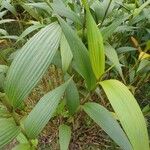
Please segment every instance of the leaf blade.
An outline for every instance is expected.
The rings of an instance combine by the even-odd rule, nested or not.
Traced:
[[[12,121],[13,120],[4,119],[0,119],[0,149],[5,145],[12,141],[17,135],[18,135],[20,131],[19,127],[16,126]]]
[[[64,1],[58,0],[54,0],[54,1],[51,5],[54,10],[58,15],[63,16],[69,19],[70,19],[76,23],[80,25],[82,24],[82,23],[78,15],[73,11],[66,7],[64,3],[62,2]]]
[[[115,67],[118,72],[123,80],[124,82],[124,77],[122,71],[121,64],[120,64],[118,56],[116,51],[110,44],[106,44],[108,45],[105,45],[105,53],[108,58],[113,64],[114,66],[115,64]]]
[[[92,16],[88,7],[87,6],[86,13],[87,29],[88,46],[89,49],[90,59],[92,66],[93,71],[97,79],[97,80],[101,77],[104,72],[105,68],[105,56],[104,51],[103,38],[100,31],[97,26]]]
[[[66,104],[69,111],[72,116],[77,110],[80,104],[79,93],[75,83],[72,78],[70,82],[70,83],[67,88],[66,91]],[[65,79],[69,79],[71,77],[67,74],[65,77]]]
[[[60,125],[59,128],[59,136],[60,150],[68,150],[69,145],[71,137],[71,131],[70,127],[64,124],[62,125]]]
[[[85,103],[83,106],[84,111],[101,127],[119,146],[125,150],[132,150],[132,147],[125,134],[118,123],[112,116],[112,115],[107,109],[100,105],[96,103],[92,102],[87,102],[89,103]]]
[[[94,87],[96,83],[96,80],[93,73],[92,68],[90,63],[89,54],[85,46],[82,42],[80,38],[78,36],[70,27],[62,18],[58,17],[58,19],[59,21],[64,34],[69,44],[73,54],[74,61],[75,67],[77,71],[85,80],[86,84],[88,88],[89,89],[95,88]]]
[[[139,106],[136,101],[134,97],[130,92],[126,86],[120,82],[116,80],[106,80],[101,82],[100,83],[100,84],[104,90],[108,98],[118,117],[124,130],[128,136],[129,139],[133,147],[133,149],[139,150],[141,149],[148,150],[149,148],[148,134],[147,132],[146,125],[143,114],[142,113]],[[140,135],[140,139],[139,137]]]
[[[61,55],[62,63],[62,68],[64,73],[67,72],[68,69],[71,63],[73,56],[69,45],[64,35],[62,35],[60,46]]]
[[[61,35],[61,30],[58,24],[56,23],[52,23],[41,30],[30,39],[17,54],[11,65],[6,78],[6,84],[5,91],[9,99],[9,101],[14,107],[18,107],[28,95],[34,87],[38,82],[48,67],[52,60],[58,48]]]
[[[65,91],[70,81],[70,80],[55,89],[51,91],[42,97],[40,101],[38,103],[30,113],[26,119],[25,120],[24,125],[26,132],[31,139],[33,139],[37,137],[37,136],[42,130],[48,122],[54,113],[59,103],[61,98]]]

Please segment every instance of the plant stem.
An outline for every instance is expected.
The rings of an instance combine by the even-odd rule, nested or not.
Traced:
[[[86,17],[85,8],[84,11],[84,19],[82,32],[82,40],[84,40],[85,33],[86,23]]]
[[[82,102],[83,105],[90,97],[91,95],[91,92],[89,92],[85,97]]]
[[[109,8],[111,4],[112,0],[110,0],[105,12],[104,16],[102,20],[102,24],[101,22],[100,26],[101,28],[103,24],[108,12]]]

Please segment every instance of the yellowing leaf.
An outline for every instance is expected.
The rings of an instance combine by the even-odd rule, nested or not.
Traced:
[[[88,45],[89,50],[91,65],[92,63],[92,68],[95,75],[98,80],[102,75],[104,73],[105,67],[105,57],[104,50],[103,39],[101,33],[96,24],[92,16],[88,7],[87,7],[86,11],[87,11],[86,17],[87,25],[87,29]]]
[[[139,43],[138,43],[137,39],[132,36],[131,35],[131,40],[135,48],[140,52],[142,52],[142,50]]]
[[[0,40],[0,46],[7,45],[8,45],[8,44],[7,40]]]
[[[139,59],[138,57],[139,60],[148,59],[150,58],[150,54],[144,52],[140,52]]]
[[[111,104],[119,119],[121,124],[129,139],[132,145],[134,150],[149,150],[149,143],[147,130],[145,121],[144,117],[136,100],[134,97],[125,85],[120,82],[116,80],[105,80],[107,81],[100,82],[100,84],[104,90]]]

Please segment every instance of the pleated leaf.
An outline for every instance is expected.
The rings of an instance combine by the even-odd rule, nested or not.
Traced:
[[[36,138],[37,136],[42,130],[48,122],[56,110],[57,107],[60,101],[60,100],[64,93],[70,81],[70,80],[55,89],[51,91],[42,97],[38,103],[30,113],[26,119],[25,120],[24,124],[25,130],[29,137],[32,139]]]
[[[13,140],[20,132],[20,131],[19,127],[16,126],[12,120],[4,119],[0,119],[0,149],[4,148],[2,147],[4,146]]]
[[[132,150],[132,147],[125,134],[121,128],[119,124],[108,110],[102,106],[96,103],[90,102],[85,104],[84,104],[83,108],[86,113],[103,129],[122,149],[127,150]]]
[[[10,102],[14,107],[18,107],[26,98],[31,91],[36,85],[48,67],[52,60],[58,48],[61,35],[61,30],[58,24],[56,23],[52,23],[41,30],[28,41],[18,53],[12,63],[8,72],[7,77],[5,91],[8,97]]]
[[[16,138],[17,141],[21,144],[28,144],[29,143],[27,139],[23,134],[24,133],[20,133]]]
[[[9,0],[3,0],[2,3],[2,7],[3,7],[10,11],[12,14],[17,15],[17,13],[14,6],[12,5],[11,4]]]
[[[106,44],[105,49],[105,53],[108,58],[113,64],[111,65],[115,65],[114,66],[120,75],[123,80],[124,80],[124,77],[122,71],[121,64],[120,64],[118,56],[116,51],[110,44]]]
[[[62,64],[62,68],[64,73],[67,72],[68,69],[71,63],[73,57],[72,52],[68,43],[64,35],[62,35],[60,46],[61,56]]]
[[[33,7],[29,5],[26,4],[28,3],[24,3],[20,1],[18,1],[20,6],[22,6],[29,14],[30,15],[37,20],[40,20],[40,15],[39,15],[37,10]]]
[[[68,150],[69,145],[71,138],[71,128],[68,126],[64,124],[62,125],[60,125],[59,128],[59,138],[60,150]]]
[[[67,88],[66,91],[66,104],[70,114],[73,115],[76,111],[80,104],[79,95],[79,93],[75,83],[72,78],[70,82],[70,83]],[[68,76],[67,74],[65,78],[67,79],[70,78],[69,74]]]
[[[58,18],[62,28],[64,34],[69,44],[73,54],[74,61],[75,67],[77,71],[85,80],[86,84],[88,88],[88,89],[92,89],[95,85],[96,81],[92,69],[91,65],[88,51],[85,46],[82,42],[80,38],[78,36],[64,20],[59,17],[60,18]]]
[[[105,56],[104,51],[103,38],[100,31],[97,26],[92,16],[88,7],[87,6],[86,13],[87,30],[88,45],[90,57],[91,65],[92,63],[92,68],[97,79],[99,79],[104,72],[105,68]]]
[[[149,143],[147,130],[145,121],[144,117],[136,100],[134,97],[125,85],[120,82],[116,80],[105,80],[107,81],[100,82],[100,83],[106,94],[113,108],[117,115],[120,122],[130,141],[132,145],[134,150],[149,150]]]

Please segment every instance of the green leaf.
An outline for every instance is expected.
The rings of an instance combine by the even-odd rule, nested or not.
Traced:
[[[9,0],[3,0],[2,2],[2,6],[11,12],[12,14],[17,15],[17,13],[14,6],[12,6]]]
[[[34,3],[26,3],[26,5],[34,7],[38,9],[44,10],[45,11],[50,14],[51,14],[52,11],[50,7],[44,2],[38,2]]]
[[[61,55],[62,63],[62,68],[64,73],[67,72],[68,69],[71,63],[73,56],[69,45],[64,35],[62,35],[60,46]]]
[[[109,37],[113,36],[112,35],[116,30],[118,26],[122,23],[124,22],[122,21],[125,21],[129,16],[126,17],[122,16],[121,18],[120,16],[118,20],[118,18],[113,21],[109,26],[105,27],[101,30],[104,41],[106,41]]]
[[[0,35],[4,35],[7,36],[8,34],[8,32],[6,30],[2,29],[0,29]]]
[[[64,34],[69,44],[73,54],[74,61],[75,67],[77,71],[85,80],[86,84],[88,88],[89,89],[93,89],[95,87],[96,81],[96,80],[93,73],[89,57],[89,55],[88,51],[85,46],[82,42],[80,38],[78,36],[64,20],[59,17],[58,18],[60,23]]]
[[[105,53],[108,58],[113,64],[111,65],[114,65],[116,69],[120,75],[123,80],[124,80],[124,77],[122,71],[121,64],[120,64],[118,56],[116,51],[110,44],[106,44],[108,45],[105,45]]]
[[[38,103],[30,113],[26,119],[25,120],[24,124],[25,130],[28,136],[32,139],[36,138],[37,136],[42,130],[48,122],[54,113],[60,101],[60,100],[64,93],[70,81],[70,80],[55,89],[51,91],[42,97]]]
[[[76,111],[79,106],[80,102],[79,97],[79,93],[75,83],[72,78],[70,82],[70,83],[67,88],[66,91],[66,104],[69,111],[72,116]],[[65,76],[66,80],[67,79],[71,77],[68,75]]]
[[[17,54],[11,65],[9,70],[8,71],[5,90],[10,102],[14,107],[18,107],[26,98],[31,91],[36,85],[43,75],[51,62],[58,48],[61,35],[61,31],[60,26],[56,23],[52,23],[41,30],[29,40]]]
[[[142,72],[142,71],[146,73],[146,72],[150,71],[150,61],[145,59],[141,60],[141,61],[136,72]]]
[[[1,104],[0,107],[0,118],[5,118],[10,117],[10,115],[7,111],[6,108],[1,107]]]
[[[90,102],[83,105],[84,112],[85,111],[97,124],[110,136],[121,148],[125,150],[132,150],[132,147],[125,134],[121,128],[119,124],[108,110],[102,106],[96,103]]]
[[[132,51],[136,51],[137,49],[136,48],[127,46],[128,47],[120,47],[117,49],[116,49],[118,53],[126,53]]]
[[[8,10],[5,10],[0,12],[0,17],[1,19],[7,14]]]
[[[136,100],[134,97],[125,85],[120,82],[116,80],[105,80],[107,81],[100,82],[100,84],[104,90],[111,104],[119,119],[121,124],[129,139],[133,147],[133,149],[138,150],[149,150],[149,143],[147,130],[145,121],[144,117]]]
[[[78,15],[73,11],[65,6],[65,5],[62,0],[54,0],[54,1],[51,5],[55,12],[59,15],[67,18],[70,19],[76,23],[80,25],[82,24],[80,19]]]
[[[31,148],[29,144],[19,144],[12,149],[13,150],[33,150],[35,149]]]
[[[0,24],[9,23],[15,21],[14,19],[2,19],[1,21],[0,19]]]
[[[0,149],[4,148],[2,147],[4,146],[10,142],[18,135],[20,131],[19,127],[15,125],[15,124],[12,120],[8,119],[10,120],[6,119],[1,119],[0,117]]]
[[[0,89],[3,88],[4,88],[4,83],[6,74],[8,70],[8,66],[4,65],[0,65]]]
[[[11,116],[6,107],[0,103],[0,118],[7,118],[11,117]],[[1,93],[0,92],[0,94],[1,94]]]
[[[40,20],[39,16],[40,18],[40,16],[37,11],[36,9],[31,6],[30,6],[25,3],[19,2],[19,3],[31,16],[37,20]]]
[[[38,29],[43,27],[45,26],[40,24],[36,24],[34,25],[33,25],[29,27],[25,30],[23,32],[19,37],[18,41],[21,40],[29,34]]]
[[[109,4],[109,0],[104,0],[103,2],[98,0],[94,0],[93,5],[92,3],[91,7],[95,12],[96,18],[97,16],[98,21],[102,20],[105,15],[105,13],[107,9]],[[114,3],[115,3],[114,0],[111,2],[111,4],[107,12],[106,17],[110,14],[111,14],[112,11],[114,6],[115,6]]]
[[[136,30],[140,29],[137,27],[126,25],[120,25],[116,30],[117,33],[126,33],[124,32],[128,33],[126,32],[131,32],[135,30]]]
[[[0,36],[0,39],[8,39],[17,40],[18,38],[18,36],[13,35],[10,35],[6,36]]]
[[[29,143],[29,142],[23,134],[24,133],[20,133],[16,138],[17,141],[21,144],[25,144]]]
[[[2,73],[6,73],[9,67],[5,65],[0,65],[0,75]]]
[[[59,136],[60,150],[68,150],[69,145],[71,137],[71,130],[69,126],[62,124],[64,125],[60,125],[59,128]]]
[[[105,57],[104,50],[103,39],[101,33],[96,24],[92,16],[88,7],[87,6],[86,13],[87,30],[88,44],[89,51],[90,57],[90,59],[92,66],[93,71],[97,79],[97,80],[101,77],[104,72],[105,68]]]

